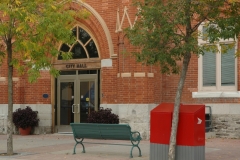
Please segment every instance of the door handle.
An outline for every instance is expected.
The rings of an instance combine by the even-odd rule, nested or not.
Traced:
[[[75,115],[74,108],[75,104],[73,104],[72,107],[72,113],[74,113]]]
[[[76,105],[78,106],[78,113],[80,113],[80,104]]]

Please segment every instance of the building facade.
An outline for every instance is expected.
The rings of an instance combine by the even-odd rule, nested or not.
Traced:
[[[150,110],[162,102],[174,102],[175,95],[179,79],[179,75],[167,75],[161,74],[159,66],[146,66],[136,62],[133,56],[124,53],[135,50],[129,43],[122,30],[127,27],[133,26],[136,19],[137,8],[133,7],[131,0],[105,0],[95,1],[87,0],[83,3],[77,0],[71,3],[71,9],[79,9],[82,7],[86,8],[92,15],[86,20],[80,20],[71,28],[77,39],[76,43],[70,46],[65,44],[59,45],[59,51],[70,51],[74,53],[72,59],[68,61],[62,60],[61,55],[52,60],[53,65],[61,71],[59,77],[55,78],[51,76],[47,70],[41,70],[41,76],[37,83],[31,84],[27,81],[27,75],[20,76],[14,71],[14,110],[20,107],[30,106],[33,110],[37,110],[40,121],[39,127],[35,128],[34,134],[62,132],[63,133],[72,132],[69,123],[74,122],[86,122],[88,114],[100,107],[111,108],[113,112],[119,115],[120,123],[129,123],[133,130],[139,131],[144,139],[149,139]],[[189,68],[182,97],[182,103],[189,104],[204,104],[211,107],[213,118],[213,129],[219,137],[223,137],[240,138],[240,75],[238,71],[240,68],[240,59],[236,58],[232,59],[225,56],[226,61],[234,65],[229,66],[224,66],[224,57],[198,57],[194,54],[191,59]],[[5,60],[0,67],[0,132],[6,133],[7,101],[7,63]],[[213,62],[204,59],[211,59],[218,62],[216,66],[203,67]],[[208,68],[215,67],[214,73],[208,73]],[[199,37],[199,44],[206,43],[203,38]],[[236,50],[240,44],[236,44]],[[200,32],[204,26],[199,28]]]

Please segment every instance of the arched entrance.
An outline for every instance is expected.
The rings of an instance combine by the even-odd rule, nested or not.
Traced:
[[[96,44],[93,36],[82,27],[76,25],[72,30],[74,36],[76,36],[76,41],[73,45],[63,44],[60,47],[59,51],[69,52],[69,51],[73,53],[71,60],[66,61],[62,59],[61,52],[58,59],[54,64],[55,68],[60,69],[60,76],[58,76],[55,82],[56,86],[55,91],[55,105],[55,118],[55,131],[61,133],[71,132],[70,123],[77,122],[86,122],[89,114],[93,111],[98,110],[99,105],[100,101],[99,95],[100,71],[100,55]]]

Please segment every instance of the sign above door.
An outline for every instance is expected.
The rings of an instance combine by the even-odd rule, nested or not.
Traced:
[[[87,63],[82,62],[80,63],[60,63],[62,64],[57,63],[53,64],[55,69],[60,70],[72,70],[87,69],[100,69],[101,67],[101,62],[85,62]]]

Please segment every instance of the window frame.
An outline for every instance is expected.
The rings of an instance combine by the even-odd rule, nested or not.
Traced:
[[[220,53],[216,53],[216,86],[203,86],[203,55],[199,55],[198,62],[198,92],[222,92],[226,91],[229,92],[233,91],[237,91],[237,85],[238,87],[237,80],[237,58],[235,58],[235,80],[235,85],[233,86],[221,86],[221,60],[222,54]],[[224,39],[220,39],[220,41],[214,44],[210,44],[208,40],[203,40],[203,36],[202,31],[204,26],[206,26],[204,23],[200,25],[198,29],[199,34],[198,39],[198,44],[199,46],[206,45],[215,45],[217,46],[219,51],[221,52],[221,45],[224,44],[235,44],[235,52],[236,52],[238,48],[237,47],[238,42],[237,38],[233,39],[233,38],[225,40]]]
[[[99,47],[97,41],[95,37],[92,33],[88,28],[81,24],[76,24],[70,29],[73,30],[75,28],[77,28],[76,33],[76,39],[75,43],[70,45],[66,44],[69,48],[69,51],[71,51],[76,43],[77,42],[82,46],[85,52],[87,57],[85,58],[72,58],[68,60],[69,62],[76,63],[90,61],[97,61],[101,60],[101,55]],[[93,41],[97,50],[98,54],[98,57],[91,57],[88,51],[87,47],[88,45],[91,41]],[[90,37],[83,45],[83,43],[80,39],[79,34],[79,28],[83,29]],[[58,58],[60,57],[56,57],[56,62],[61,62],[66,60],[60,59]],[[58,49],[58,51],[61,51],[61,46],[62,48],[63,43],[60,43]]]

